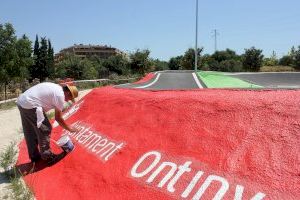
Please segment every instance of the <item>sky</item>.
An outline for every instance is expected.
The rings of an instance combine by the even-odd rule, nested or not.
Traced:
[[[0,0],[0,23],[12,23],[18,36],[25,34],[34,42],[36,34],[40,37],[45,37],[50,39],[56,53],[64,48],[77,44],[108,45],[129,53],[139,49],[149,49],[152,57],[167,61],[172,57],[181,55],[189,48],[195,48],[195,21],[196,0],[84,0],[53,0],[49,1],[31,0]],[[270,56],[274,50],[279,58],[288,52],[292,46],[300,46],[300,0],[199,0],[198,46],[204,47],[204,53],[214,53],[214,43],[213,30],[217,29],[219,34],[217,38],[217,49],[222,50],[229,48],[240,54],[244,52],[245,48],[255,47],[263,50],[264,56]]]

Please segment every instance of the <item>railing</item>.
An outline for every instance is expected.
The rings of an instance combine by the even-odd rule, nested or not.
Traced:
[[[112,84],[114,85],[118,84],[129,83],[133,82],[140,78],[141,77],[133,77],[135,78],[121,79],[101,79],[85,80],[81,80],[65,82],[66,83],[73,83],[77,86],[79,90],[87,89],[104,86]],[[18,100],[16,99],[18,98],[13,98],[9,99],[0,101],[0,104],[9,102]]]

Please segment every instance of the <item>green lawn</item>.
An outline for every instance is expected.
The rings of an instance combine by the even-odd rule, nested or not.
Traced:
[[[220,72],[209,72],[201,71],[203,72],[198,72],[198,75],[208,88],[263,88],[262,86],[256,85],[239,79],[224,75],[224,73]]]

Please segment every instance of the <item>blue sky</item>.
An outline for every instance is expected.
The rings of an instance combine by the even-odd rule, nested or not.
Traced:
[[[88,0],[84,1],[74,0],[53,0],[49,1],[31,0],[2,0],[0,4],[0,23],[9,22],[13,24],[19,36],[25,33],[33,42],[36,34],[50,38],[56,52],[63,48],[76,44],[91,44],[110,45],[127,52],[148,48],[151,52],[151,57],[167,60],[171,57],[183,54],[190,47],[194,47],[195,39],[195,0]],[[199,46],[203,46],[206,53],[212,53],[214,49],[214,42],[212,30],[217,29],[219,33],[218,40],[218,50],[230,48],[242,54],[245,48],[254,46],[263,50],[265,55],[269,56],[273,50],[280,56],[288,52],[291,47],[300,45],[300,0],[295,0],[199,0]]]

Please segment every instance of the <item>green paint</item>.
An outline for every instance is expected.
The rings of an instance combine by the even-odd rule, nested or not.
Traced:
[[[198,75],[208,88],[262,88],[262,86],[256,85],[239,79],[224,75],[224,73],[220,72],[210,72],[200,71],[202,72],[198,72]]]

